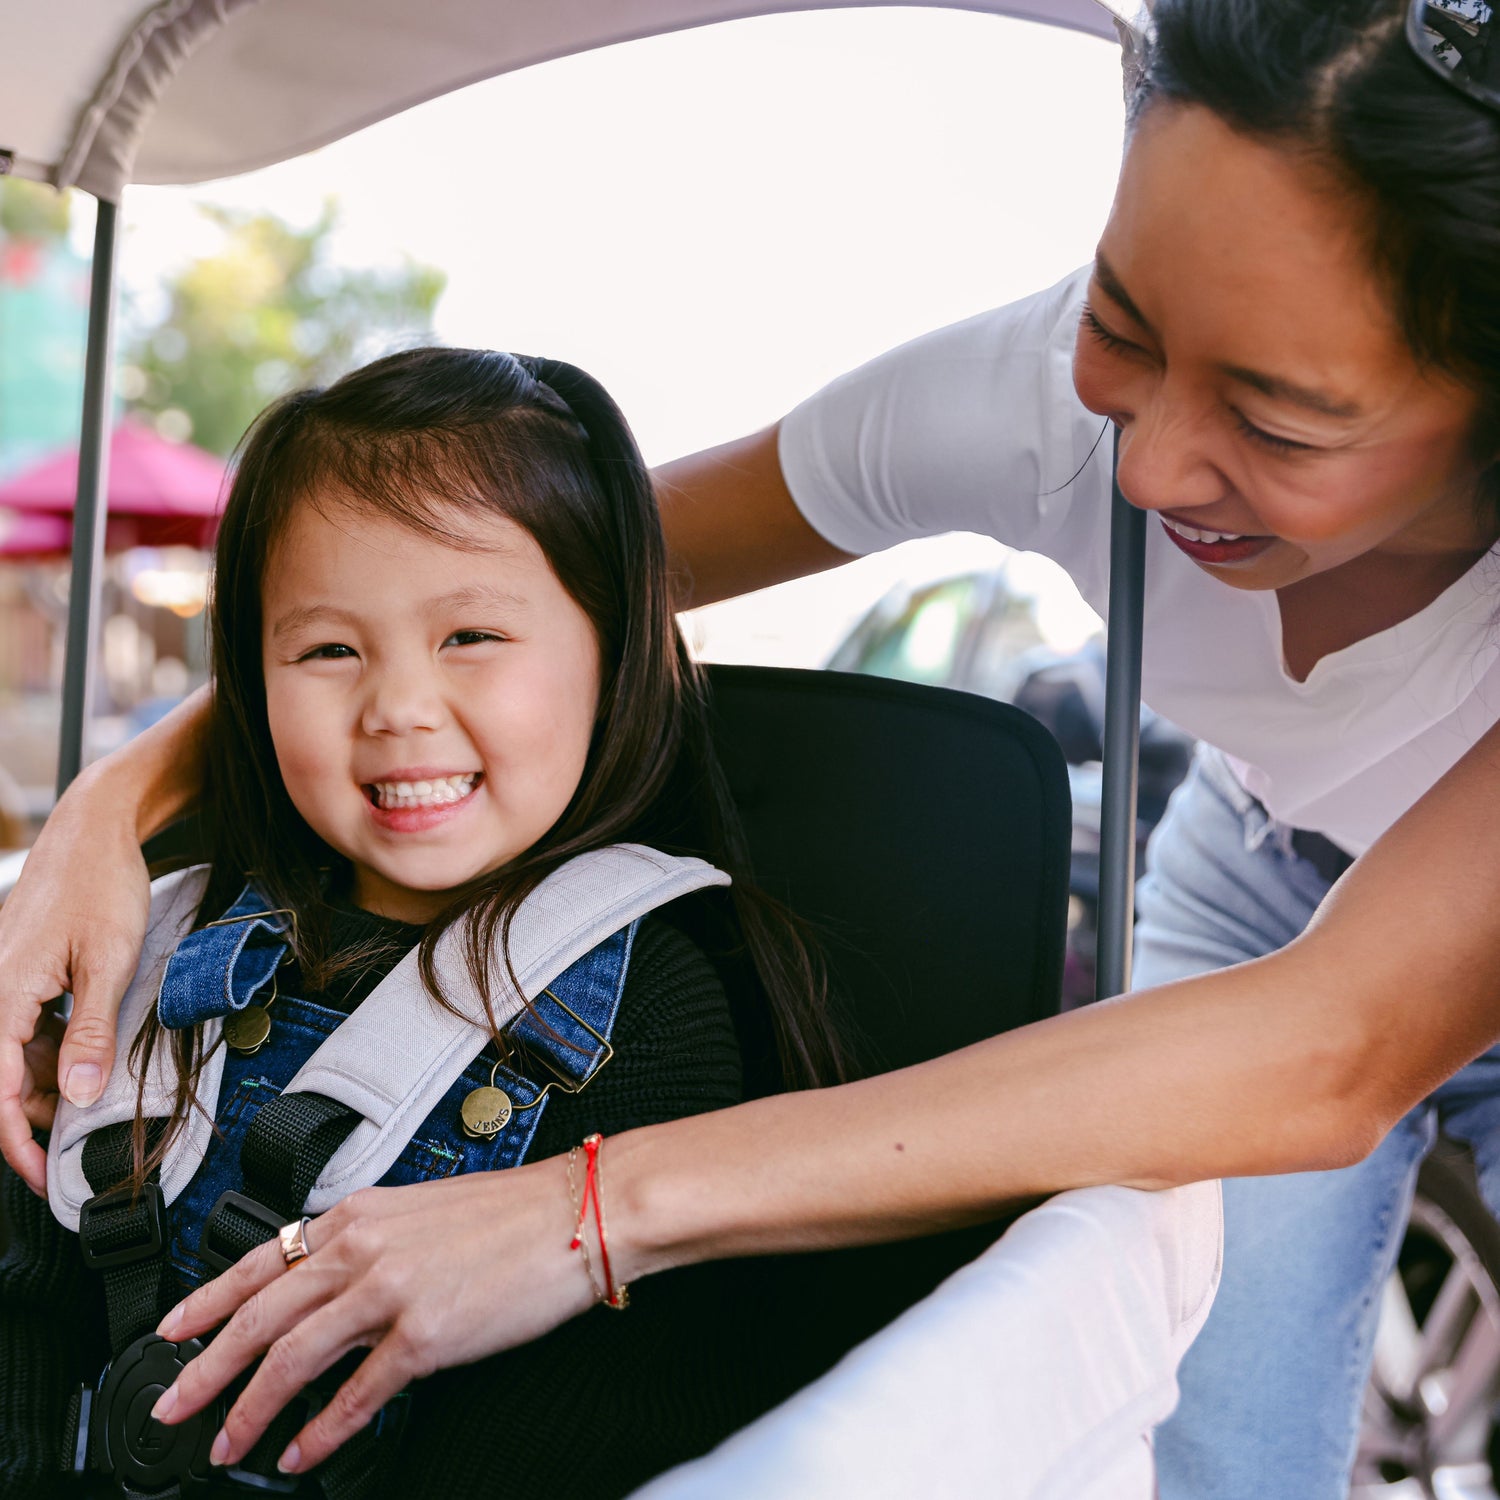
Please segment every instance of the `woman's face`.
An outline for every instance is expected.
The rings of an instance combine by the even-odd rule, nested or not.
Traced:
[[[585,770],[600,691],[601,658],[591,622],[559,581],[534,537],[512,521],[455,510],[450,521],[467,545],[449,544],[334,499],[322,506],[298,505],[275,549],[262,584],[264,677],[271,735],[288,795],[308,825],[353,864],[355,900],[370,911],[423,923],[444,906],[451,890],[516,858],[540,839],[564,812]]]
[[[1131,503],[1157,513],[1174,543],[1225,583],[1249,589],[1280,588],[1373,551],[1416,557],[1480,550],[1489,543],[1474,494],[1478,473],[1471,441],[1479,403],[1467,387],[1418,363],[1401,335],[1384,290],[1368,262],[1357,210],[1320,169],[1283,149],[1237,134],[1206,108],[1159,103],[1149,107],[1132,135],[1110,219],[1104,232],[1075,351],[1075,383],[1083,403],[1120,426],[1120,486]]]

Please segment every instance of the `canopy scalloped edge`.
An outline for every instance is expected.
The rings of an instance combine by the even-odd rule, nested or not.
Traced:
[[[23,55],[47,50],[48,11],[31,12],[35,47],[22,46],[0,61],[0,86],[9,68],[52,70],[44,91],[30,90],[29,106],[41,112],[47,99],[60,101],[49,131],[21,131],[0,103],[0,144],[17,141],[9,171],[63,188],[75,186],[114,202],[129,181],[187,183],[253,170],[309,151],[441,94],[539,61],[670,31],[787,10],[859,8],[873,0],[596,0],[535,7],[520,0],[427,0],[418,11],[405,0],[164,0],[135,15],[132,0],[95,0],[94,62],[62,32],[50,58]],[[1110,37],[1115,14],[1135,7],[1132,0],[906,0],[908,4],[985,11]],[[87,99],[69,128],[67,98]],[[109,21],[119,24],[123,40],[109,53]],[[81,58],[72,79],[65,76],[71,55]],[[87,24],[77,13],[70,26]]]

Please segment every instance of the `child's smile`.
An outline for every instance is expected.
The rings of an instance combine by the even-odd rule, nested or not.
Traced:
[[[597,711],[600,665],[594,630],[527,531],[502,517],[452,506],[439,516],[463,541],[453,546],[337,499],[325,505],[300,504],[274,551],[263,585],[263,650],[269,722],[282,776],[292,801],[309,825],[354,865],[354,898],[364,907],[407,920],[425,921],[442,908],[454,888],[508,863],[536,843],[566,809],[582,777]]]

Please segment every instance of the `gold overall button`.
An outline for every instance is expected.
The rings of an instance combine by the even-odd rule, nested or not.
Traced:
[[[464,1099],[461,1106],[461,1118],[464,1132],[473,1139],[491,1139],[505,1127],[511,1117],[513,1110],[511,1098],[501,1089],[490,1084],[471,1091]]]
[[[265,1007],[252,1005],[243,1010],[232,1012],[225,1018],[223,1032],[227,1045],[240,1055],[252,1055],[260,1049],[270,1034],[271,1021]]]

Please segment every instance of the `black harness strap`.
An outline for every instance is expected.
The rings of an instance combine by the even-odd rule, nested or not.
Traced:
[[[327,1097],[310,1093],[282,1094],[262,1107],[250,1126],[241,1148],[241,1166],[245,1192],[224,1192],[206,1218],[199,1247],[199,1255],[218,1270],[224,1269],[273,1236],[281,1226],[302,1214],[307,1197],[322,1170],[362,1118],[359,1113]]]
[[[363,1117],[348,1106],[318,1094],[294,1093],[279,1096],[260,1111],[246,1134],[241,1153],[241,1164],[246,1186],[261,1202],[290,1218],[300,1215],[318,1176]]]
[[[362,1118],[358,1112],[325,1096],[308,1092],[278,1095],[259,1111],[242,1142],[240,1163],[245,1192],[224,1192],[207,1216],[199,1246],[200,1258],[222,1270],[276,1234],[279,1227],[299,1216],[320,1173]],[[317,1469],[317,1478],[327,1500],[364,1500],[376,1491],[381,1454],[399,1438],[407,1401],[398,1395],[367,1428],[350,1439]],[[305,1412],[278,1432],[288,1413],[284,1413],[246,1459],[252,1466],[269,1468],[305,1418]],[[340,1365],[331,1373],[334,1381],[349,1372]]]
[[[138,1337],[156,1326],[165,1310],[168,1233],[164,1199],[154,1170],[140,1191],[114,1186],[129,1178],[132,1169],[131,1124],[125,1121],[94,1132],[85,1143],[81,1161],[85,1176],[97,1195],[83,1206],[80,1216],[80,1245],[85,1263],[102,1273],[112,1354],[117,1355]],[[148,1128],[148,1148],[154,1145],[162,1125],[154,1121]]]

